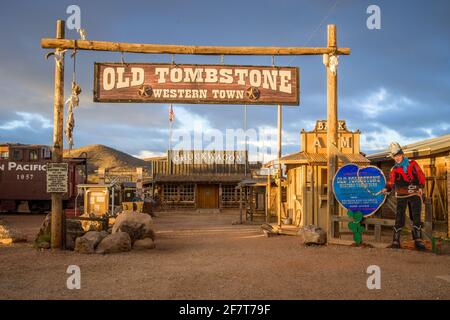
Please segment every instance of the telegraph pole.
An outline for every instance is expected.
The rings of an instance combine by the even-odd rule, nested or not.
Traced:
[[[64,56],[63,49],[59,48],[56,48],[55,57],[55,73],[54,96],[54,116],[53,139],[53,143],[52,162],[57,163],[61,163],[63,159],[63,127],[64,105]],[[63,193],[57,193],[53,192],[51,195],[52,208],[51,209],[51,249],[62,249],[62,219],[63,217],[62,202]],[[65,39],[65,21],[58,19],[56,27],[56,39]]]
[[[328,203],[326,219],[320,223],[326,226],[326,230],[328,230],[328,236],[330,236],[331,224],[331,216],[336,214],[336,204],[332,188],[333,178],[337,169],[337,156],[333,145],[337,147],[338,134],[337,127],[338,129],[337,102],[337,68],[334,71],[330,70],[330,65],[327,65],[327,142],[327,197]],[[336,25],[328,25],[328,48],[335,51],[337,47],[336,34]]]

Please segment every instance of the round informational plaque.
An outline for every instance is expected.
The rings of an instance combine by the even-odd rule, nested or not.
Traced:
[[[382,171],[378,168],[374,166],[359,167],[357,164],[348,164],[338,169],[338,170],[333,180],[333,191],[338,202],[346,209],[353,212],[360,211],[363,215],[365,217],[369,216],[379,209],[384,202],[386,197],[386,195],[380,192],[386,186],[386,180]]]

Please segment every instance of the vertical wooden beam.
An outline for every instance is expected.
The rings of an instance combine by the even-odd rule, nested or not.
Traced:
[[[446,189],[447,191],[447,225],[448,223],[447,237],[449,237],[450,239],[450,156],[446,156],[448,157],[445,157],[445,161],[447,173]]]
[[[266,223],[270,223],[271,218],[271,214],[270,210],[271,206],[271,174],[269,173],[267,177],[266,197],[267,199],[266,204],[267,202],[266,217]]]
[[[244,223],[243,222],[243,195],[242,188],[243,190],[242,184],[239,188],[240,196],[239,206],[240,212],[240,224]]]
[[[330,229],[331,216],[335,214],[336,210],[336,204],[333,193],[332,186],[332,181],[337,169],[337,158],[332,144],[337,146],[338,134],[337,130],[338,126],[337,103],[337,70],[333,73],[327,65],[327,199],[327,212],[324,223],[326,226],[328,237],[330,237]],[[337,45],[336,34],[336,25],[328,25],[328,48],[332,49],[336,49]]]
[[[282,173],[281,162],[280,164],[282,153],[282,107],[279,103],[278,108],[278,177],[277,181],[278,183],[277,188],[278,186],[277,210],[278,222],[278,226],[281,227],[281,221],[282,201],[282,196],[281,198],[282,189],[281,185]]]
[[[55,56],[58,60],[55,60],[55,73],[54,96],[54,116],[53,139],[53,143],[52,162],[62,162],[63,158],[63,127],[64,105],[64,54],[61,49],[57,48]],[[63,210],[62,201],[63,193],[51,193],[51,247],[53,249],[62,249],[62,224]],[[58,19],[56,27],[56,38],[61,39],[65,38],[65,21]]]
[[[142,167],[138,167],[137,169],[136,167],[136,173],[137,177],[136,182],[136,189],[137,197],[141,199],[143,199],[143,194],[144,196],[143,189],[143,169]]]

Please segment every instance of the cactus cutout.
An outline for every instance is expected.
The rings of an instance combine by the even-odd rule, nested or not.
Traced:
[[[366,228],[359,223],[361,223],[363,218],[363,214],[359,211],[354,212],[349,210],[347,213],[348,216],[354,220],[354,221],[349,222],[348,225],[349,229],[353,232],[353,239],[356,245],[360,245],[362,242],[362,234],[365,229]]]

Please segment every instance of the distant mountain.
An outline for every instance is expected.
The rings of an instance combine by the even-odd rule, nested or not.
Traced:
[[[149,167],[149,162],[139,159],[128,154],[104,145],[96,144],[73,149],[69,153],[69,150],[64,150],[64,157],[84,157],[83,153],[87,153],[88,163],[88,173],[91,174],[100,167],[116,170],[119,169],[132,169],[138,167]]]

